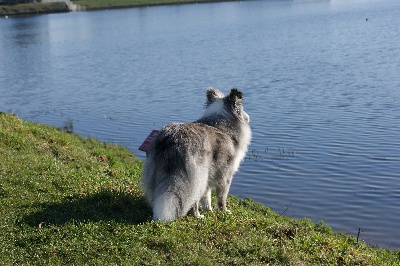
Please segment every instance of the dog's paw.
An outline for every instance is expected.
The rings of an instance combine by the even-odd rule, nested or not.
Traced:
[[[203,219],[206,217],[203,215],[197,215],[196,218]]]
[[[232,214],[232,212],[231,211],[227,209],[225,212],[228,214]]]

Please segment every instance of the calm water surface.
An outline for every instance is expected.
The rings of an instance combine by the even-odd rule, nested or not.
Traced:
[[[150,131],[173,121],[192,121],[199,117],[203,109],[205,89],[211,85],[226,91],[236,86],[245,93],[245,108],[251,117],[253,139],[247,158],[234,178],[231,193],[240,197],[251,197],[278,212],[294,218],[309,217],[316,222],[323,220],[336,230],[355,234],[362,228],[361,238],[371,244],[400,249],[400,4],[397,0],[286,1],[282,0],[175,6],[50,15],[20,18],[0,19],[0,111],[15,113],[28,120],[72,129],[76,133],[124,145],[140,158],[145,156],[137,149]]]

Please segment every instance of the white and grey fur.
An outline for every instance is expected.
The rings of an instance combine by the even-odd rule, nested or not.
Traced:
[[[208,88],[207,93],[206,109],[202,117],[193,123],[174,123],[164,126],[155,139],[151,144],[145,164],[141,182],[146,197],[152,208],[153,214],[153,220],[170,221],[186,216],[189,212],[197,217],[201,217],[198,207],[200,201],[204,210],[212,210],[211,203],[211,190],[215,190],[218,210],[227,211],[226,204],[227,197],[233,175],[238,169],[240,163],[244,157],[251,139],[251,130],[249,124],[250,117],[242,108],[243,94],[234,87],[227,96],[215,88]]]

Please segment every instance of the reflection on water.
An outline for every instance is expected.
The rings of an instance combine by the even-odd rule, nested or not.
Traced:
[[[400,133],[400,58],[398,37],[400,33],[399,1],[391,0],[336,0],[332,1],[258,1],[161,7],[50,15],[0,20],[0,110],[15,113],[24,118],[102,140],[124,145],[142,160],[145,156],[137,149],[150,132],[172,122],[196,120],[202,113],[206,87],[211,85],[226,91],[235,86],[244,92],[245,110],[251,117],[253,140],[246,158],[233,181],[231,193],[241,197],[249,196],[288,216],[299,218],[306,216],[316,221],[323,220],[336,230],[356,234],[361,227],[360,238],[370,243],[400,249],[398,225],[400,221]]]

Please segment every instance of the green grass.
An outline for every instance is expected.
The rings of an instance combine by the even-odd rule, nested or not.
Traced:
[[[239,199],[230,195],[228,205],[233,214],[217,212],[205,213],[205,219],[189,217],[169,223],[151,223],[151,211],[145,202],[138,184],[143,163],[122,147],[108,144],[60,131],[52,127],[27,122],[13,115],[0,113],[0,244],[0,265],[153,265],[157,264],[180,265],[388,265],[400,265],[400,252],[372,247],[362,243],[357,243],[353,236],[333,233],[331,228],[322,223],[317,225],[307,219],[295,220],[280,216],[264,206],[249,199]],[[103,154],[107,160],[100,160]]]
[[[18,15],[37,14],[52,13],[69,12],[69,10],[65,3],[61,2],[58,2],[54,3],[32,3],[12,5],[3,5],[5,6],[0,5],[0,15],[6,16],[5,15],[11,16]]]

